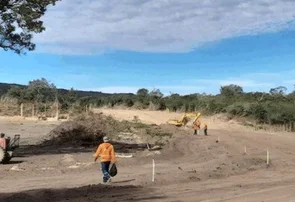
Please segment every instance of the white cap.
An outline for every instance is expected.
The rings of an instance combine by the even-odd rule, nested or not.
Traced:
[[[103,141],[105,142],[109,142],[109,138],[105,136],[104,138],[103,136]]]

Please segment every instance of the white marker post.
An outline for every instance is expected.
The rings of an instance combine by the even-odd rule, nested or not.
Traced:
[[[150,148],[149,143],[146,143],[148,150],[150,150]]]
[[[156,181],[155,180],[155,162],[153,158],[153,162],[152,160],[153,164],[152,162],[153,166],[152,178],[152,182]]]
[[[247,147],[245,145],[244,149],[244,153],[247,154]]]
[[[267,147],[267,165],[269,165],[269,151]]]

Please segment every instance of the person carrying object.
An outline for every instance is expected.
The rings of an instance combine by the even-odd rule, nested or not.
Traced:
[[[110,143],[109,142],[109,138],[105,136],[104,138],[103,136],[103,143],[100,144],[97,149],[94,155],[94,162],[95,160],[95,163],[100,156],[101,168],[103,175],[103,181],[104,183],[109,182],[111,181],[111,177],[109,173],[109,169],[112,163],[113,165],[116,161],[114,146]]]

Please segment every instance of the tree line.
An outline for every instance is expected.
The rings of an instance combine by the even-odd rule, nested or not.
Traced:
[[[267,93],[263,92],[244,92],[242,87],[234,84],[221,86],[219,94],[215,95],[210,95],[197,93],[188,95],[180,95],[176,93],[165,96],[158,88],[150,91],[144,88],[138,90],[136,94],[107,94],[91,92],[90,94],[78,94],[79,91],[74,89],[66,90],[57,89],[55,85],[49,82],[45,79],[41,78],[29,82],[27,86],[11,86],[8,90],[2,97],[8,99],[14,99],[19,103],[34,103],[38,104],[42,103],[59,102],[60,109],[64,111],[76,110],[78,112],[84,110],[86,106],[101,107],[105,106],[110,107],[119,106],[140,109],[163,110],[187,112],[198,111],[208,115],[224,113],[231,117],[245,117],[253,119],[258,123],[290,125],[293,129],[293,124],[295,120],[295,92],[287,94],[284,86],[273,88]]]

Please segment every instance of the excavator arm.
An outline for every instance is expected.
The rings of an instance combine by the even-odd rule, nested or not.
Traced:
[[[188,121],[187,118],[190,117],[194,117],[194,122],[198,120],[201,115],[201,113],[186,113],[178,120],[170,120],[166,123],[171,124],[177,126],[182,126],[186,125]]]

